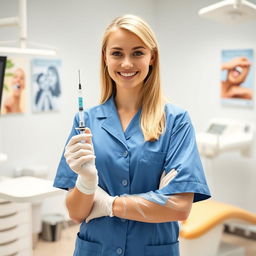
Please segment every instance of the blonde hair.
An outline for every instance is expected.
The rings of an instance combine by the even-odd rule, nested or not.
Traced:
[[[127,30],[133,33],[141,39],[154,55],[154,61],[144,82],[141,93],[141,107],[142,109],[140,123],[145,141],[156,141],[165,130],[165,110],[164,112],[165,101],[161,90],[160,81],[159,54],[158,46],[153,32],[147,23],[139,17],[132,15],[124,15],[113,20],[111,24],[107,28],[103,36],[102,44],[101,65],[100,75],[101,83],[101,96],[100,103],[106,102],[116,90],[114,81],[111,78],[108,72],[104,57],[109,36],[114,31],[119,28]]]

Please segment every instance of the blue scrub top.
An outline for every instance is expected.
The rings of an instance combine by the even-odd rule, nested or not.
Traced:
[[[136,113],[126,130],[123,132],[113,97],[112,95],[108,101],[85,112],[85,123],[91,130],[96,159],[96,165],[99,177],[99,186],[112,196],[127,194],[136,194],[150,192],[166,195],[188,192],[194,193],[194,202],[210,198],[210,193],[205,178],[196,143],[194,130],[187,112],[171,104],[166,104],[165,108],[166,116],[166,130],[156,142],[145,142],[140,126],[140,119],[141,109]],[[117,217],[102,217],[91,220],[87,225],[84,221],[80,227],[80,231],[77,236],[74,256],[106,256],[119,255],[132,256],[137,255],[144,256],[179,256],[178,238],[179,234],[178,222],[150,223],[121,219]],[[55,187],[66,189],[75,187],[77,175],[68,166],[65,159],[62,155],[54,182]],[[174,179],[163,189],[158,190],[161,175],[163,171],[169,172],[173,168],[179,172]],[[78,114],[74,119],[73,127],[67,141],[79,132],[74,128],[78,126]]]

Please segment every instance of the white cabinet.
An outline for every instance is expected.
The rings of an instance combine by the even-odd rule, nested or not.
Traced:
[[[19,256],[32,256],[32,227],[31,204],[29,203],[17,203],[11,202],[0,198],[0,256],[8,256],[12,255]]]
[[[48,197],[63,194],[61,189],[53,188],[52,181],[26,176],[23,177],[11,178],[0,177],[0,256],[32,256],[32,223],[34,219],[33,227],[39,232],[41,225],[40,205],[42,200]],[[32,214],[35,218],[32,219]]]

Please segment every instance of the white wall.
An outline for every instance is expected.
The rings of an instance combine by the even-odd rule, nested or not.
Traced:
[[[189,110],[191,116],[197,131],[201,131],[209,118],[218,116],[225,117],[247,119],[255,121],[255,109],[233,108],[221,107],[219,100],[219,77],[220,53],[221,49],[240,48],[255,48],[256,39],[255,28],[256,22],[242,25],[228,26],[201,19],[197,16],[197,12],[200,8],[217,1],[207,0],[199,0],[195,1],[185,0],[174,1],[168,0],[107,0],[86,1],[82,0],[69,1],[65,0],[28,0],[29,41],[56,46],[59,51],[58,58],[62,58],[62,88],[61,111],[57,113],[32,114],[29,101],[29,112],[23,115],[0,116],[0,149],[9,155],[9,161],[0,167],[0,175],[12,175],[14,168],[24,165],[32,164],[47,165],[49,169],[49,177],[53,179],[65,140],[72,124],[73,116],[76,110],[77,69],[81,70],[82,82],[85,86],[87,96],[86,101],[88,107],[97,104],[99,93],[99,74],[100,42],[103,31],[107,24],[116,16],[126,13],[132,13],[144,17],[152,26],[159,40],[162,69],[162,79],[166,95],[175,103]],[[217,199],[235,204],[256,212],[256,205],[252,203],[256,192],[255,179],[256,181],[255,160],[242,158],[239,154],[226,154],[214,160],[211,164],[214,171],[214,193]],[[17,0],[11,1],[0,0],[0,17],[12,16],[17,14]],[[62,210],[62,199],[55,199],[46,200],[44,212]],[[17,28],[0,28],[0,40],[12,39],[17,37]]]

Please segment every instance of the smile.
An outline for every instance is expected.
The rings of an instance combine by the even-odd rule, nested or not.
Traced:
[[[16,90],[20,90],[20,85],[19,84],[15,84],[14,86],[13,84],[13,89]]]
[[[128,78],[133,77],[140,72],[128,72],[130,73],[126,72],[116,72],[123,77],[124,77]]]
[[[235,70],[241,74],[243,72],[243,68],[239,66],[238,66],[234,68],[236,69]]]
[[[234,68],[233,69],[231,72],[232,76],[235,78],[239,77],[242,73],[243,72],[243,68],[239,66],[238,66]]]

